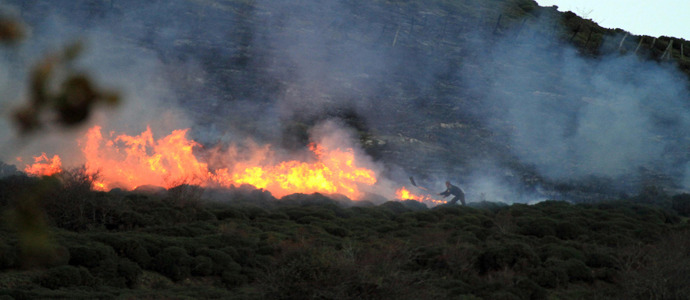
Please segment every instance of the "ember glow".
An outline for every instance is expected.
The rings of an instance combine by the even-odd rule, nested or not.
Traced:
[[[357,165],[353,149],[330,148],[316,143],[308,145],[311,155],[304,160],[289,160],[276,162],[269,145],[250,150],[242,159],[237,159],[238,155],[228,155],[221,159],[222,165],[214,164],[215,168],[210,167],[208,163],[198,159],[194,152],[214,152],[213,156],[224,156],[216,150],[205,149],[195,141],[186,138],[188,129],[174,131],[163,138],[155,139],[150,128],[138,135],[132,136],[124,134],[116,135],[112,133],[105,136],[98,125],[89,130],[80,142],[86,172],[90,174],[98,174],[94,183],[94,189],[107,191],[113,188],[132,190],[140,186],[149,185],[170,188],[184,183],[210,187],[228,187],[246,184],[270,191],[277,198],[294,193],[308,193],[341,194],[355,200],[362,199],[361,186],[373,186],[377,181],[374,171]],[[38,175],[49,175],[60,171],[60,158],[56,154],[51,160],[44,154],[36,158],[36,163],[27,167],[27,173]],[[55,163],[57,168],[50,169]]]
[[[49,176],[58,173],[62,171],[62,165],[60,157],[58,155],[54,155],[51,159],[47,157],[46,153],[42,153],[42,155],[34,157],[34,164],[29,165],[25,167],[24,171],[28,174],[35,176]]]

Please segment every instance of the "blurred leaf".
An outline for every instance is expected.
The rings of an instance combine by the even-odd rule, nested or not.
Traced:
[[[23,24],[15,20],[3,18],[0,18],[0,41],[10,43],[17,42],[25,36],[25,32]]]
[[[45,59],[44,61],[37,65],[31,70],[30,77],[30,90],[31,100],[32,104],[36,106],[40,106],[46,103],[48,99],[48,91],[49,79],[52,75],[54,66],[53,60],[49,59]]]
[[[21,133],[27,133],[35,130],[40,127],[40,123],[38,119],[38,115],[36,109],[32,105],[27,107],[21,108],[15,111],[13,115],[15,123],[18,125]]]
[[[73,75],[64,82],[60,93],[55,99],[56,109],[59,113],[60,122],[67,125],[71,125],[79,123],[85,120],[88,116],[93,104],[98,100],[99,96],[93,87],[90,79],[82,74],[77,75]]]
[[[60,55],[48,55],[30,71],[30,100],[27,106],[17,109],[14,114],[14,120],[23,135],[38,129],[43,125],[41,115],[45,114],[47,110],[53,110],[57,117],[57,123],[67,126],[77,125],[87,120],[95,104],[102,102],[109,105],[115,105],[119,103],[121,97],[116,92],[98,89],[92,78],[84,73],[73,72],[68,65],[83,52],[83,45],[80,41],[65,46]],[[52,81],[56,80],[55,74],[66,73],[66,79],[59,85],[59,90],[51,90]]]

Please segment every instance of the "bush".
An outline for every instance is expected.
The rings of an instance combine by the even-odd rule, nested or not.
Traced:
[[[244,275],[230,271],[223,271],[221,275],[221,280],[226,286],[231,287],[239,286],[247,282],[247,277]]]
[[[151,256],[143,245],[145,243],[139,239],[129,237],[119,234],[106,234],[97,236],[98,240],[112,247],[118,256],[126,258],[138,264],[142,268],[148,268],[151,261]]]
[[[523,234],[537,237],[554,236],[556,235],[556,230],[557,224],[555,221],[548,218],[540,217],[541,218],[530,219],[525,222],[517,222],[520,227],[519,232]]]
[[[326,232],[337,237],[345,237],[349,235],[350,233],[348,230],[340,226],[334,224],[328,223],[323,223],[322,226]]]
[[[117,272],[118,276],[124,280],[124,284],[129,288],[135,288],[139,278],[143,273],[142,269],[135,263],[127,259],[119,259],[117,265]]]
[[[242,267],[233,259],[231,255],[225,252],[219,250],[209,249],[201,249],[197,251],[197,255],[210,258],[212,261],[212,270],[211,274],[217,275],[221,275],[225,271],[239,273]]]
[[[479,255],[477,262],[477,266],[481,274],[482,273],[497,270],[502,270],[507,268],[522,269],[526,269],[537,265],[539,261],[539,257],[535,253],[530,246],[523,243],[513,242],[507,242],[487,247],[487,248],[484,252]]]
[[[51,289],[55,289],[63,287],[78,286],[82,285],[86,282],[82,278],[83,275],[89,274],[87,269],[67,265],[56,267],[46,270],[44,274],[38,277],[37,282],[42,286]],[[92,277],[90,278],[84,278],[88,281],[92,281]]]
[[[115,216],[104,223],[105,227],[109,229],[124,230],[130,230],[143,227],[150,225],[152,222],[147,219],[144,215],[138,212],[130,211],[124,211],[120,212],[115,212],[114,214]]]
[[[615,257],[610,254],[602,252],[592,252],[587,254],[585,262],[587,266],[594,268],[617,268],[617,263]]]
[[[571,247],[554,244],[550,244],[545,246],[541,249],[541,255],[542,261],[546,261],[549,258],[557,258],[563,260],[567,260],[573,258],[573,259],[584,260],[585,256],[581,251]]]
[[[517,278],[514,286],[510,290],[515,294],[520,296],[520,299],[546,299],[547,294],[544,288],[539,285],[533,281],[527,278]]]
[[[214,268],[213,260],[211,258],[201,255],[203,256],[198,256],[194,257],[194,259],[191,270],[191,274],[194,276],[207,276],[213,274]]]
[[[83,266],[89,268],[93,268],[99,266],[104,260],[113,259],[117,257],[112,247],[99,243],[95,243],[87,246],[73,246],[69,247],[70,258],[69,263],[70,265],[79,266]]]
[[[174,281],[179,281],[191,275],[191,266],[194,262],[193,258],[188,255],[185,249],[178,247],[172,246],[163,249],[159,254],[155,256],[152,262],[155,270],[166,276]]]
[[[18,255],[16,247],[11,246],[4,241],[0,240],[0,270],[15,267],[19,264]]]
[[[529,276],[539,285],[543,287],[552,289],[567,285],[569,281],[568,275],[565,269],[563,268],[564,262],[560,260],[555,259],[551,259],[546,262],[542,268],[535,269]]]
[[[579,260],[575,259],[569,259],[564,263],[565,270],[568,275],[570,282],[577,281],[592,282],[593,278],[591,269],[583,262]]]
[[[574,239],[581,235],[585,233],[585,230],[580,226],[568,221],[562,221],[557,223],[555,229],[557,237],[563,240],[569,240]]]
[[[671,198],[672,203],[672,208],[679,214],[683,216],[690,216],[690,194],[686,193],[675,195]]]

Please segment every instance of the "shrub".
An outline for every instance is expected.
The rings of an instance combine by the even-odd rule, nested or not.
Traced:
[[[530,219],[525,222],[517,222],[520,227],[519,231],[523,234],[537,237],[554,236],[556,235],[556,222],[548,218],[541,217],[541,218]]]
[[[197,255],[210,258],[212,261],[212,273],[210,274],[221,275],[225,271],[239,273],[242,267],[233,259],[231,255],[223,251],[211,249],[201,249],[197,251]]]
[[[576,281],[592,282],[593,278],[591,269],[583,262],[581,260],[573,259],[569,259],[564,263],[565,270],[571,282]]]
[[[239,210],[235,208],[226,208],[215,211],[215,215],[218,220],[235,219],[242,219],[245,217],[243,213]]]
[[[4,241],[0,240],[0,270],[15,267],[19,264],[17,249],[11,245],[8,244]]]
[[[617,265],[616,258],[612,255],[608,253],[601,251],[592,251],[594,252],[587,253],[587,257],[585,261],[585,264],[590,267],[595,268],[615,268]]]
[[[488,246],[484,252],[480,254],[477,260],[477,266],[481,274],[489,271],[498,270],[509,268],[523,269],[538,265],[539,259],[531,247],[523,243],[515,242],[508,242],[495,245]]]
[[[195,185],[184,184],[180,184],[167,190],[167,193],[164,201],[174,206],[179,207],[185,207],[198,208],[200,205],[201,197],[203,193],[203,189],[199,186]]]
[[[334,212],[323,208],[314,206],[315,207],[296,207],[285,209],[283,212],[288,215],[289,219],[298,221],[307,218],[311,217],[311,219],[322,220],[331,220],[335,218]],[[309,223],[307,222],[300,222],[303,223]]]
[[[115,216],[104,223],[105,227],[108,229],[126,230],[130,230],[143,227],[150,225],[152,222],[147,219],[144,215],[138,212],[132,211],[123,211],[121,212],[115,212]]]
[[[136,263],[143,268],[148,268],[152,259],[147,250],[140,244],[133,240],[127,242],[124,249],[120,249],[125,257]]]
[[[118,267],[119,257],[111,257],[113,258],[108,258],[101,261],[98,266],[89,269],[93,275],[101,280],[103,285],[106,285],[120,288],[124,288],[126,285],[125,280],[121,278],[118,272]]]
[[[191,274],[194,276],[207,276],[213,274],[214,268],[213,260],[206,256],[201,255],[194,257],[194,259],[191,270]]]
[[[87,173],[85,167],[60,172],[58,176],[61,181],[61,187],[42,198],[42,203],[47,214],[55,225],[62,228],[70,230],[83,230],[98,225],[98,221],[105,215],[109,214],[115,207],[105,198],[97,199],[96,193],[91,190],[92,182],[96,175]]]
[[[231,271],[223,271],[221,275],[221,280],[226,286],[231,287],[239,286],[247,282],[247,277],[244,275]]]
[[[117,272],[118,276],[124,280],[124,284],[129,288],[135,288],[139,278],[143,273],[142,269],[135,263],[127,259],[119,259],[117,265]]]
[[[415,270],[434,269],[445,270],[449,269],[448,263],[442,254],[443,253],[443,249],[439,247],[419,247],[419,248],[412,250],[410,254],[410,259],[406,264],[405,268],[411,270]]]
[[[151,261],[151,256],[143,245],[145,243],[139,239],[137,239],[118,234],[105,234],[96,237],[98,240],[112,247],[118,256],[126,258],[136,263],[143,268],[148,268]]]
[[[541,255],[542,261],[546,261],[549,258],[556,258],[564,260],[567,260],[572,258],[580,260],[585,260],[585,255],[581,251],[571,247],[553,244],[545,245],[541,250]]]
[[[191,266],[193,263],[193,258],[188,255],[186,250],[179,247],[172,246],[163,249],[162,251],[155,256],[152,262],[155,270],[175,281],[179,281],[189,276],[191,272]]]
[[[683,216],[690,216],[690,194],[686,193],[675,195],[674,195],[671,200],[672,200],[672,208],[679,214]]]
[[[574,239],[581,235],[585,233],[585,230],[580,226],[568,221],[561,221],[556,224],[555,231],[557,237],[563,240],[567,240]]]
[[[322,224],[322,226],[326,232],[332,235],[339,237],[345,237],[349,235],[350,233],[348,230],[340,226],[334,224],[328,223],[324,223],[326,224]]]
[[[533,281],[527,278],[517,278],[514,286],[510,289],[514,294],[518,295],[520,299],[546,299],[546,293],[545,289]]]
[[[410,211],[405,205],[398,201],[388,201],[380,205],[381,208],[384,208],[390,211],[395,214],[398,214]]]
[[[78,286],[83,284],[82,275],[89,273],[85,269],[67,265],[52,268],[45,271],[45,273],[38,277],[37,282],[42,286],[51,289],[55,289],[63,287]]]
[[[247,205],[239,208],[242,214],[251,220],[253,220],[257,218],[258,217],[264,217],[268,215],[267,211],[259,207]]]
[[[534,280],[537,284],[543,287],[552,289],[567,285],[569,281],[569,278],[566,271],[563,268],[563,261],[551,259],[544,264],[544,267],[533,270],[530,274],[530,278]]]
[[[104,261],[108,259],[114,259],[116,255],[112,247],[99,243],[96,243],[85,246],[72,246],[68,247],[70,255],[69,264],[76,266],[83,266],[89,268],[93,268],[99,266]]]

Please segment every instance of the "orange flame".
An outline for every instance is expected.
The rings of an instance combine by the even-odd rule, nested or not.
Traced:
[[[235,171],[230,175],[227,169],[218,170],[216,174],[218,182],[225,187],[231,184],[250,184],[256,187],[268,190],[278,198],[291,193],[312,193],[316,192],[333,194],[337,193],[342,194],[352,199],[359,199],[362,195],[357,186],[361,184],[372,186],[377,182],[373,171],[362,167],[358,167],[354,164],[355,159],[353,149],[344,150],[338,149],[331,150],[317,144],[310,144],[310,150],[314,153],[316,161],[312,163],[294,161],[288,161],[273,165],[252,166],[241,163],[236,164]]]
[[[352,199],[361,199],[360,185],[372,185],[376,183],[375,173],[371,170],[356,166],[354,150],[329,149],[321,145],[315,144],[309,145],[314,157],[314,162],[286,161],[275,164],[264,162],[265,158],[252,158],[240,161],[232,159],[225,168],[211,171],[207,163],[200,162],[192,152],[201,145],[185,137],[188,130],[176,130],[162,139],[154,140],[150,127],[138,136],[120,135],[111,139],[103,138],[100,126],[89,129],[81,149],[86,159],[85,167],[88,173],[98,172],[98,182],[93,183],[96,189],[107,190],[116,187],[130,190],[143,185],[154,185],[169,188],[181,183],[197,184],[203,186],[218,186],[227,187],[235,185],[247,184],[270,191],[274,196],[279,197],[293,193],[340,193]],[[267,155],[266,151],[257,151],[258,155]]]
[[[419,198],[418,196],[414,195],[408,190],[404,187],[402,187],[396,191],[396,195],[397,199],[404,200],[418,200]]]
[[[149,185],[170,188],[183,183],[192,184],[208,187],[228,187],[245,184],[270,191],[277,198],[294,193],[307,193],[342,194],[353,200],[360,200],[363,196],[362,187],[371,186],[377,183],[376,174],[372,170],[358,165],[354,149],[330,148],[322,144],[313,143],[309,145],[310,156],[303,160],[274,161],[275,154],[270,150],[270,145],[254,146],[240,155],[235,147],[223,154],[218,150],[207,150],[193,140],[186,138],[188,129],[174,131],[169,135],[156,140],[149,126],[142,134],[132,136],[124,134],[115,136],[111,131],[110,136],[104,137],[99,126],[93,126],[80,142],[85,161],[86,173],[98,175],[93,183],[93,189],[106,191],[116,187],[128,190],[132,190],[140,186]],[[25,172],[34,175],[51,175],[62,171],[61,160],[57,154],[50,160],[44,152],[42,155],[34,158],[35,163],[26,167]],[[396,191],[396,198],[402,200],[414,200],[434,205],[445,203],[428,195],[415,195],[403,186]],[[195,154],[195,150],[208,159],[213,158],[213,165],[220,168],[211,168],[208,162],[200,161]]]
[[[153,135],[150,128],[143,132],[138,136],[120,135],[112,139],[103,139],[100,126],[96,126],[88,130],[82,151],[86,159],[85,165],[87,173],[98,173],[100,179],[94,184],[98,189],[106,190],[116,187],[131,189],[144,185],[154,185],[169,188],[182,182],[197,184],[203,184],[210,176],[207,165],[198,161],[192,152],[192,148],[199,145],[195,142],[185,138],[187,130],[175,130],[169,135],[157,141],[153,139]]]
[[[46,153],[42,153],[42,155],[34,157],[34,164],[29,165],[23,170],[28,174],[36,176],[49,176],[58,173],[62,171],[62,165],[60,157],[58,155],[54,155],[50,160],[47,156]]]
[[[435,199],[430,195],[429,194],[421,195],[416,195],[411,192],[406,188],[404,187],[399,188],[401,189],[396,190],[396,198],[400,200],[415,200],[420,202],[427,203],[434,205],[442,204],[445,203],[444,201]]]

